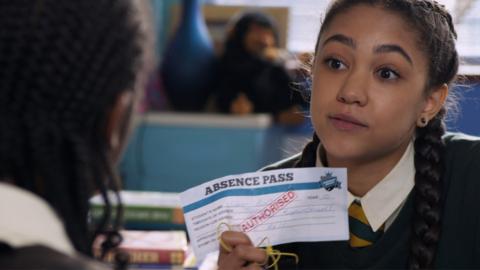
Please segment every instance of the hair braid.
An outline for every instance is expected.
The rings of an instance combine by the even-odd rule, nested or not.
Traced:
[[[443,116],[444,112],[442,110],[425,128],[417,128],[417,136],[414,143],[415,151],[415,156],[414,161],[416,173],[415,174],[414,202],[415,207],[413,219],[413,228],[412,232],[409,264],[412,269],[432,268],[434,260],[436,248],[440,237],[440,224],[442,208],[441,203],[442,186],[441,181],[444,171],[444,159],[445,145],[442,139],[444,133]]]
[[[305,146],[303,150],[300,158],[293,167],[305,167],[314,166],[316,158],[317,149],[320,143],[320,141],[316,133],[314,132],[312,141],[311,141]]]
[[[15,184],[40,195],[52,206],[63,220],[69,237],[77,250],[86,254],[91,254],[91,239],[87,219],[89,208],[89,198],[95,189],[104,195],[109,187],[118,190],[107,153],[109,149],[104,132],[108,112],[120,93],[133,90],[141,55],[141,34],[131,15],[133,5],[126,0],[96,0],[66,1],[44,0],[18,0],[14,1],[0,0],[0,66],[0,147],[0,180],[13,180]],[[96,232],[105,232],[105,223]],[[105,220],[109,219],[110,208],[105,213]]]

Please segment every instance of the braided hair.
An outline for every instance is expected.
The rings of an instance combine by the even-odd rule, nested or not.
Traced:
[[[131,18],[132,6],[125,0],[71,0],[67,1],[45,0],[0,0],[0,181],[12,181],[18,186],[38,194],[52,206],[63,221],[68,235],[76,250],[88,255],[92,253],[91,246],[94,233],[87,224],[90,197],[95,190],[103,195],[106,205],[111,205],[105,193],[108,188],[118,189],[105,133],[107,116],[117,97],[125,91],[133,91],[141,52],[139,41],[140,35],[137,25]],[[111,211],[108,206],[96,233],[104,230]]]
[[[442,196],[441,181],[444,170],[444,157],[445,147],[442,137],[444,133],[444,117],[446,113],[446,108],[442,108],[438,114],[424,127],[417,127],[415,136],[414,149],[415,182],[414,193],[414,213],[412,223],[412,235],[410,241],[409,267],[413,269],[432,268],[434,261],[437,245],[440,237],[442,204],[441,200]],[[336,0],[330,7],[323,22],[317,42],[317,48],[320,37],[336,15],[346,11],[359,4],[376,6],[401,15],[410,26],[416,31],[418,47],[423,51],[429,60],[428,67],[428,77],[424,92],[427,96],[434,89],[444,84],[451,84],[455,79],[458,69],[459,62],[455,44],[456,34],[451,16],[442,5],[430,0]],[[296,165],[300,167],[312,166],[315,161],[317,149],[320,141],[315,133],[313,140],[306,145],[300,159]]]

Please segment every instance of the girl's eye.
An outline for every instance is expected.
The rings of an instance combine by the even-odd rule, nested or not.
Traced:
[[[346,65],[341,61],[337,59],[331,58],[327,59],[325,61],[328,67],[334,70],[341,70],[346,69]]]
[[[399,78],[399,74],[391,69],[387,68],[381,68],[381,69],[377,71],[380,78],[384,80],[395,80]]]

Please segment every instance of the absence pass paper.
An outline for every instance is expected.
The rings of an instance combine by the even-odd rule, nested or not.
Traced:
[[[287,169],[233,175],[213,180],[188,190],[180,194],[188,232],[196,257],[200,262],[208,253],[219,250],[218,235],[229,228],[246,233],[256,246],[266,237],[261,246],[282,244],[291,242],[349,240],[347,201],[347,189],[346,168],[294,168]]]

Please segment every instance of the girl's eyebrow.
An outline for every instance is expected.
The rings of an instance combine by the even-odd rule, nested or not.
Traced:
[[[382,44],[384,45],[379,45],[374,48],[373,52],[376,53],[392,53],[390,52],[398,53],[404,57],[412,66],[413,62],[411,58],[408,54],[401,46],[394,44]],[[323,46],[330,42],[338,42],[343,44],[354,49],[356,49],[356,44],[353,38],[347,36],[342,34],[334,34],[325,40],[322,45]]]
[[[331,42],[339,42],[347,46],[353,48],[351,49],[356,49],[356,45],[354,41],[351,37],[346,36],[342,34],[335,34],[328,38],[323,42],[323,46],[328,43]]]
[[[385,44],[377,46],[373,49],[374,53],[392,53],[390,52],[398,53],[402,56],[412,65],[413,65],[413,63],[410,56],[408,54],[401,46],[393,44]]]

